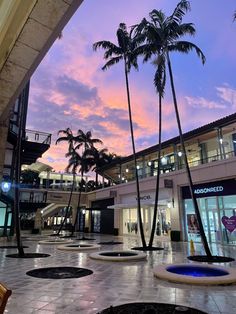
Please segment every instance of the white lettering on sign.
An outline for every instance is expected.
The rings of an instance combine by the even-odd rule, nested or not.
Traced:
[[[223,186],[214,186],[216,187],[205,188],[199,189],[195,189],[194,192],[196,194],[204,194],[214,192],[214,193],[223,191],[224,190]]]

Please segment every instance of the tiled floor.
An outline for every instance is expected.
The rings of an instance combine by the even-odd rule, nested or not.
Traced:
[[[51,254],[52,257],[36,259],[19,259],[7,258],[5,254],[17,251],[13,249],[0,249],[0,281],[4,282],[13,292],[6,307],[6,313],[15,314],[40,313],[50,314],[54,313],[63,314],[77,313],[82,314],[96,313],[111,305],[134,302],[159,302],[174,303],[198,308],[212,314],[226,313],[231,314],[236,313],[236,285],[207,287],[176,284],[159,280],[153,276],[152,267],[159,264],[188,262],[187,257],[189,244],[165,241],[155,242],[165,247],[164,251],[149,252],[146,261],[126,262],[118,263],[97,261],[89,258],[89,252],[81,253],[60,251],[53,245],[39,245],[37,241],[24,241],[24,245],[30,245],[24,252],[42,252]],[[70,279],[54,280],[34,278],[26,275],[27,271],[36,268],[52,266],[74,266],[88,268],[94,271],[92,275],[78,279]],[[128,249],[140,243],[133,237],[115,237],[95,235],[97,242],[109,240],[123,240],[124,244],[113,246],[102,246],[102,250]],[[232,246],[229,250],[227,247],[213,246],[214,254],[222,254],[222,249],[226,256],[236,257],[236,248]],[[226,267],[236,267],[235,261]],[[196,249],[201,252],[200,244]]]

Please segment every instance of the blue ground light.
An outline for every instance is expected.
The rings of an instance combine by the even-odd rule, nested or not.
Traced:
[[[171,266],[166,269],[169,272],[181,275],[197,277],[215,277],[224,276],[229,274],[227,271],[218,269],[216,268],[211,268],[195,266],[189,266],[185,265],[187,266]]]

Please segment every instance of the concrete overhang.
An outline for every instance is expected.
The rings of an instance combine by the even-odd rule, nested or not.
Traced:
[[[65,26],[82,2],[84,0],[0,0],[0,120],[4,117],[14,103],[23,88],[53,43],[58,37]]]

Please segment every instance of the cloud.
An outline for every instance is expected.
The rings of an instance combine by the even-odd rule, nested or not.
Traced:
[[[185,98],[187,101],[188,105],[189,105],[194,108],[199,108],[216,109],[225,109],[227,106],[225,104],[219,103],[215,101],[209,100],[203,97],[193,97],[185,96]]]
[[[232,107],[236,108],[236,89],[234,89],[226,85],[224,86],[215,87],[218,93],[217,94],[220,98],[226,102],[231,104],[232,106]]]

